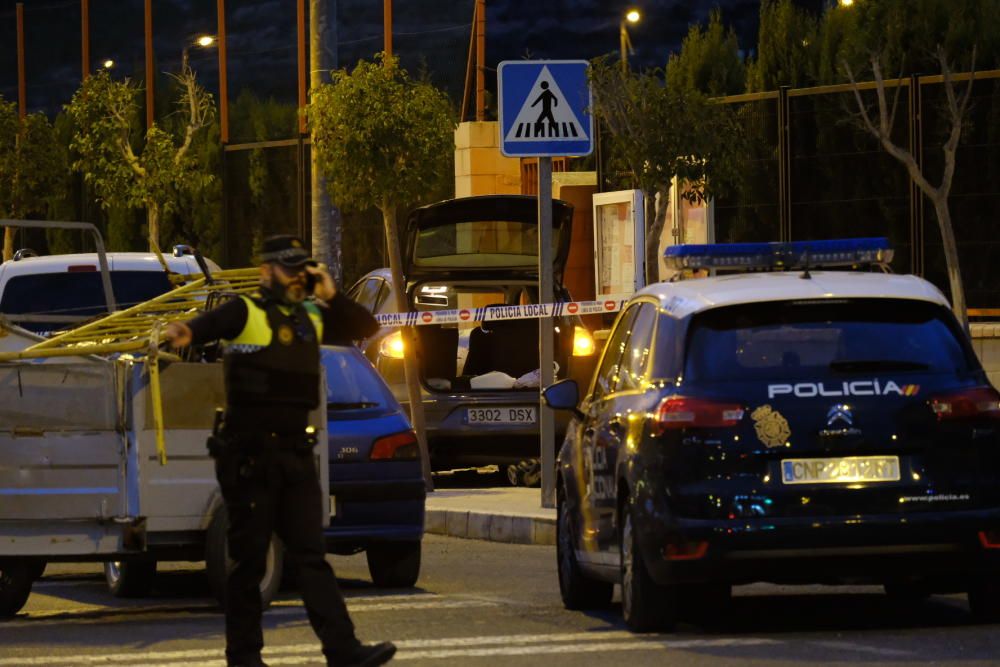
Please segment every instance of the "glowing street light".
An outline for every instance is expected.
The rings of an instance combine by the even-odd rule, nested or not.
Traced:
[[[202,35],[197,38],[195,43],[202,47],[207,47],[212,46],[215,42],[215,37],[210,35]]]
[[[629,9],[620,23],[620,42],[621,64],[623,73],[627,72],[628,68],[627,55],[634,52],[627,30],[627,23],[637,23],[641,18],[640,12],[636,9]]]
[[[838,0],[838,4],[842,7],[849,7],[853,5],[854,4],[854,0]]]
[[[102,64],[105,69],[110,69],[114,67],[115,63],[112,59],[105,59]]]
[[[190,46],[196,46],[204,48],[208,48],[214,46],[216,42],[215,36],[209,35],[200,35],[182,49],[182,70],[186,70],[188,66],[188,51]]]

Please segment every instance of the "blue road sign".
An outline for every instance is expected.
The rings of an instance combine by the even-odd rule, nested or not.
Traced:
[[[583,60],[501,61],[498,72],[500,137],[501,152],[508,157],[544,157],[589,155],[593,149],[593,122],[590,114],[591,96],[587,74],[588,62]]]

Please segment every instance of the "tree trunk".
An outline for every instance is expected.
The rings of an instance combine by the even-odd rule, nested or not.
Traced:
[[[654,213],[652,221],[646,223],[645,254],[646,263],[645,272],[647,285],[660,281],[659,270],[659,243],[665,224],[666,212],[669,205],[669,191],[664,190],[658,192],[644,191],[644,198],[646,202],[651,202]],[[651,208],[647,205],[647,210]]]
[[[159,247],[159,230],[160,208],[158,204],[150,203],[147,208],[148,237],[149,243],[149,248],[150,252],[156,252]]]
[[[415,352],[418,348],[415,327],[401,327],[404,350],[404,369],[410,408],[411,422],[416,432],[420,451],[422,469],[428,491],[433,491],[433,485],[426,434],[425,420],[419,376],[419,369]],[[406,286],[403,275],[401,249],[397,226],[395,206],[385,201],[380,206],[383,218],[389,254],[389,260],[393,283],[395,287],[396,311],[402,313],[409,311],[406,296]]]
[[[10,227],[5,227],[4,230],[3,253],[3,261],[8,261],[13,258],[16,228]]]
[[[942,239],[951,293],[952,308],[957,318],[965,330],[968,331],[968,316],[961,273],[956,241],[952,225],[947,196],[940,193],[932,199]]]

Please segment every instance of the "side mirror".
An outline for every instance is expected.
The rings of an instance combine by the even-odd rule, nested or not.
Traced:
[[[577,418],[583,418],[583,413],[578,409],[579,399],[579,388],[577,382],[572,379],[566,379],[555,383],[544,389],[542,393],[543,400],[547,406],[555,410],[570,410]]]

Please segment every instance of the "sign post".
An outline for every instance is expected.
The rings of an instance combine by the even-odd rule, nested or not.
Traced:
[[[538,157],[538,243],[539,303],[552,303],[554,299],[552,235],[552,156],[586,156],[593,151],[593,121],[589,113],[591,98],[587,75],[588,61],[519,61],[503,61],[498,69],[500,144],[503,155],[510,157]],[[541,481],[541,506],[555,507],[555,433],[553,412],[540,404],[539,417]],[[544,317],[539,319],[540,388],[545,388],[554,382],[553,319]]]

